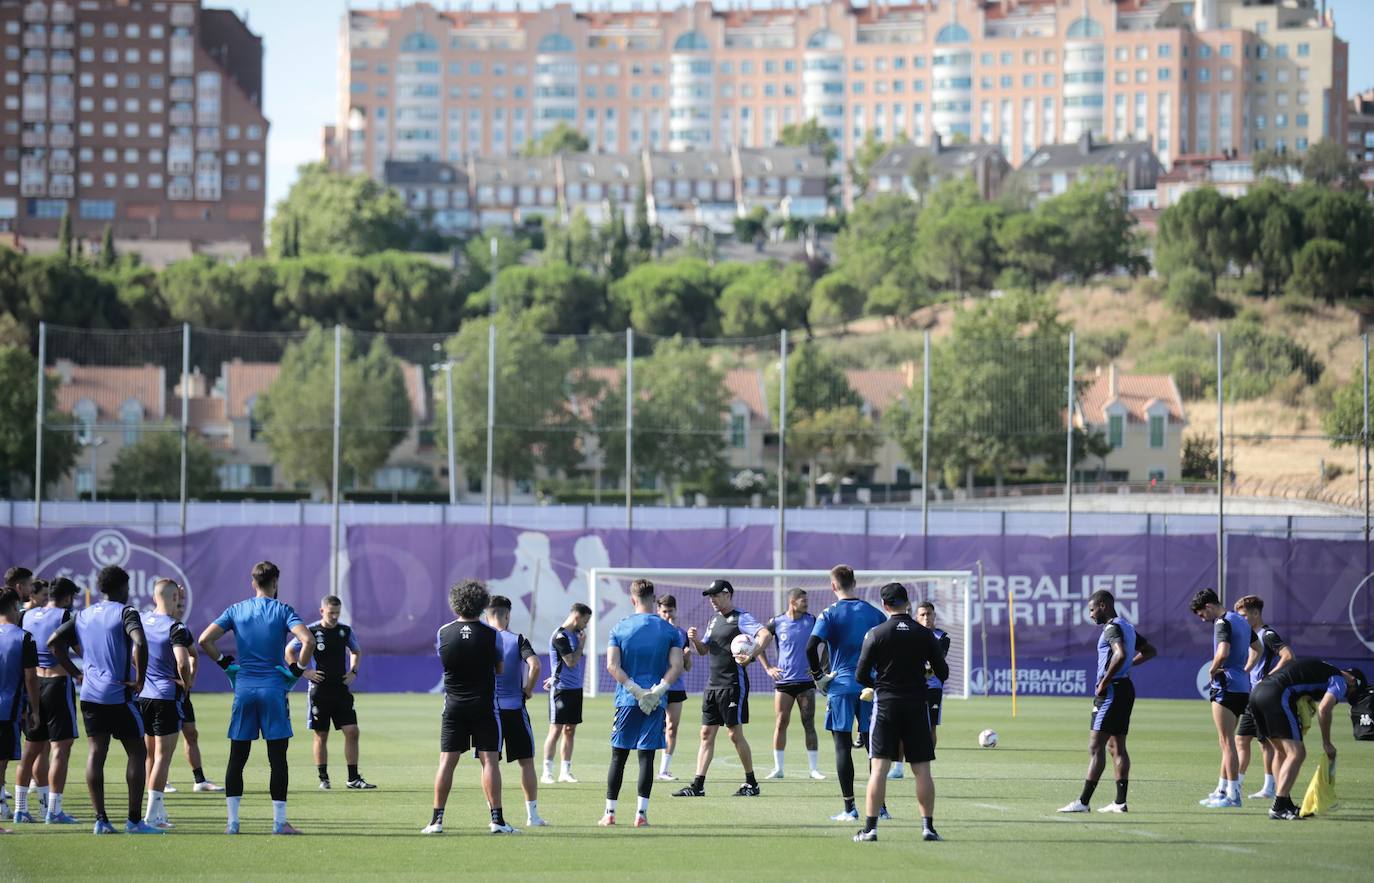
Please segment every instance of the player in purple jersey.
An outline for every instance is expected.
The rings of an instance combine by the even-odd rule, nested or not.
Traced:
[[[496,698],[500,719],[505,761],[518,763],[521,775],[521,786],[526,802],[528,827],[542,827],[548,824],[538,813],[537,803],[539,782],[534,763],[534,736],[526,704],[540,680],[541,664],[539,656],[525,635],[509,631],[512,603],[508,597],[497,595],[489,600],[486,612],[487,623],[496,630],[502,661],[502,671],[496,681]]]
[[[37,649],[31,635],[19,626],[19,593],[8,587],[0,590],[0,783],[4,782],[4,775],[9,762],[20,758],[20,730],[25,726],[32,728],[37,725],[40,702],[36,672],[37,664]],[[24,821],[16,812],[16,822]],[[0,833],[9,833],[1,828]]]
[[[1293,651],[1271,626],[1263,621],[1263,599],[1256,595],[1246,595],[1235,602],[1234,609],[1246,618],[1252,629],[1252,638],[1246,668],[1250,676],[1253,701],[1254,688],[1267,677],[1276,673],[1295,659]],[[1250,759],[1252,742],[1258,735],[1257,723],[1249,707],[1239,718],[1236,732],[1239,778],[1243,783]],[[1252,799],[1273,799],[1276,795],[1276,757],[1269,739],[1260,740],[1265,775],[1263,788],[1249,797]]]
[[[764,778],[779,779],[784,778],[784,760],[788,726],[794,705],[800,713],[811,778],[821,780],[826,777],[818,770],[818,742],[814,719],[815,707],[815,683],[810,673],[806,649],[817,619],[808,612],[808,595],[802,588],[791,588],[788,593],[788,610],[765,623],[759,635],[760,654],[776,639],[778,646],[778,665],[768,665],[766,654],[762,656],[765,668],[775,684],[774,769]]]
[[[27,774],[30,784],[27,795],[21,787],[17,794],[19,806],[28,812],[28,801],[37,793],[39,811],[49,824],[74,824],[77,820],[63,811],[62,806],[72,744],[77,734],[76,700],[72,680],[58,664],[47,642],[55,630],[72,617],[71,609],[78,587],[70,579],[58,578],[48,586],[46,606],[25,610],[22,625],[34,638],[38,651],[38,674],[40,698],[39,720],[36,728],[28,731],[19,775],[21,783]]]
[[[657,779],[664,781],[677,781],[671,771],[671,761],[678,739],[683,709],[687,696],[685,686],[685,672],[690,671],[692,667],[691,643],[687,639],[687,631],[681,628],[677,621],[677,602],[673,595],[669,594],[659,597],[657,603],[657,612],[660,617],[678,629],[683,639],[684,646],[683,663],[683,672],[673,684],[666,697],[667,701],[665,748]]]
[[[178,698],[179,690],[193,686],[189,649],[194,640],[183,623],[176,617],[178,585],[172,579],[160,578],[153,585],[154,610],[142,616],[149,657],[147,677],[139,698],[139,707],[146,727],[148,808],[146,814],[149,824],[166,830],[174,827],[168,819],[164,799],[167,776],[182,726],[183,716]]]
[[[1249,623],[1241,614],[1226,610],[1214,590],[1205,588],[1198,591],[1190,601],[1190,609],[1200,620],[1213,624],[1214,655],[1210,665],[1210,705],[1221,754],[1220,774],[1217,789],[1202,799],[1200,804],[1209,808],[1237,808],[1241,806],[1241,787],[1235,738],[1239,717],[1248,707],[1250,696],[1250,679],[1245,667],[1252,635]]]
[[[582,722],[585,638],[586,629],[592,615],[591,608],[584,604],[574,602],[565,621],[551,636],[549,647],[551,674],[544,683],[549,695],[549,712],[550,726],[543,748],[543,774],[540,780],[545,784],[554,784],[553,764],[560,737],[563,741],[560,770],[556,782],[576,784],[578,780],[573,776],[571,765],[577,726]]]

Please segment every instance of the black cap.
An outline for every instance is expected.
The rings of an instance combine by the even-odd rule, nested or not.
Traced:
[[[716,579],[710,585],[702,594],[706,597],[724,592],[728,592],[732,594],[734,590],[732,585],[728,580],[722,579]]]
[[[1350,692],[1351,698],[1356,698],[1368,688],[1369,684],[1368,680],[1365,674],[1360,668],[1352,668],[1348,670],[1355,679],[1355,688]]]
[[[909,603],[909,597],[906,589],[903,584],[897,582],[893,582],[883,585],[880,591],[880,597],[884,604],[889,607],[899,607]]]

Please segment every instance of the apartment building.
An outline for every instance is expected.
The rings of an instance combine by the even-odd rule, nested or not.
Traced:
[[[267,121],[262,112],[262,43],[232,11],[202,8],[198,0],[0,0],[0,71],[0,231],[17,240],[55,238],[63,212],[70,214],[77,237],[97,240],[107,224],[119,239],[246,243],[248,252],[261,252],[264,213]]]
[[[1010,164],[997,146],[982,144],[946,144],[937,132],[928,146],[896,144],[873,164],[866,193],[870,196],[880,193],[901,192],[913,198],[920,198],[944,181],[961,176],[971,176],[983,199],[995,199],[1000,193],[1003,180],[1012,172]]]
[[[1348,110],[1347,146],[1351,159],[1362,166],[1366,171],[1374,167],[1374,89],[1369,89],[1351,98]]]
[[[381,177],[386,159],[457,160],[464,155],[512,155],[560,121],[580,129],[598,153],[771,146],[786,125],[816,118],[848,156],[869,131],[884,141],[902,132],[917,145],[928,145],[935,134],[998,146],[1014,166],[1026,161],[1043,144],[1075,142],[1086,131],[1105,141],[1147,142],[1165,162],[1180,154],[1282,147],[1298,151],[1326,136],[1344,142],[1347,44],[1336,35],[1334,20],[1313,0],[943,0],[855,7],[843,0],[770,8],[734,8],[698,0],[670,8],[606,11],[560,3],[542,8],[438,9],[428,4],[345,13],[340,34],[339,98],[331,158],[336,167]]]

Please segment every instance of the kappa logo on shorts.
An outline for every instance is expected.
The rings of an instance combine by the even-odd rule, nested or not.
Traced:
[[[1374,717],[1369,714],[1362,714],[1360,717],[1360,726],[1374,726]]]
[[[733,702],[731,702],[727,707],[732,709],[737,707],[737,703]]]

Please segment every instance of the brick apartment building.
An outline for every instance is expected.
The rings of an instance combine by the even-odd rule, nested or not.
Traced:
[[[176,240],[211,244],[240,243],[244,252],[261,252],[264,219],[267,121],[262,112],[262,43],[232,11],[202,8],[198,0],[0,0],[0,235],[13,243],[56,237],[62,213],[69,211],[77,237],[97,241],[108,224],[118,240]]]

